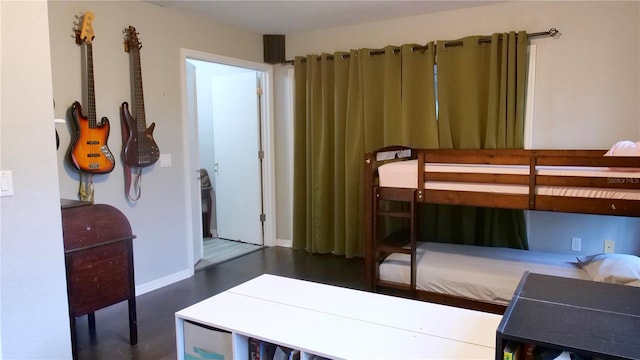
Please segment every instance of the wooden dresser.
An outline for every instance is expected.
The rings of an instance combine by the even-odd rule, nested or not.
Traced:
[[[104,204],[93,204],[75,201],[62,201],[61,206],[70,320],[74,360],[77,359],[75,318],[87,314],[91,333],[95,332],[95,311],[123,301],[128,301],[129,315],[130,345],[137,345],[137,328],[132,241],[135,237],[132,233],[128,220],[117,208]]]

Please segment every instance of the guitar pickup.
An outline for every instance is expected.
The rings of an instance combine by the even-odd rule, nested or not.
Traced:
[[[99,141],[95,140],[91,140],[87,141],[87,144],[90,145],[99,145],[100,143]]]
[[[100,154],[98,153],[90,153],[86,155],[88,156],[86,157],[93,158],[100,157]]]

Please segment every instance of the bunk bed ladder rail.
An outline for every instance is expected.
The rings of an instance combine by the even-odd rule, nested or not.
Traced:
[[[426,156],[424,151],[418,151],[417,155],[418,163],[418,169],[417,173],[418,177],[417,182],[418,187],[417,192],[417,197],[419,201],[424,201],[424,193],[425,185],[424,187],[425,181],[425,174],[423,164],[425,164]]]
[[[409,189],[387,188],[374,187],[373,195],[372,238],[372,253],[374,261],[373,268],[374,275],[373,286],[373,290],[376,291],[378,286],[388,287],[403,290],[408,290],[414,298],[416,295],[416,276],[417,267],[416,258],[417,224],[416,189]],[[408,287],[404,284],[385,282],[380,281],[379,276],[379,260],[382,254],[389,254],[396,253],[408,254],[410,257],[410,284]],[[408,238],[403,237],[395,238],[393,234],[382,239],[379,231],[380,219],[384,217],[400,218],[408,220],[409,224],[408,234]],[[382,209],[382,204],[386,201],[393,201],[405,203],[410,208],[407,210],[403,209],[399,211]]]
[[[374,152],[365,154],[364,165],[365,170],[364,185],[365,190],[364,203],[364,216],[365,220],[364,239],[365,275],[365,281],[367,288],[371,291],[377,291],[377,287],[379,280],[379,267],[378,254],[380,253],[377,246],[377,236],[376,231],[378,214],[376,209],[378,209],[378,184],[376,180],[378,177],[378,168],[380,164],[390,160],[392,161],[400,159],[415,159],[415,151],[407,146],[386,146]],[[413,250],[412,261],[412,267],[415,268],[415,239],[416,235],[415,204],[415,195],[411,195],[411,223],[413,243],[411,246]],[[412,276],[412,288],[415,289],[415,269]]]

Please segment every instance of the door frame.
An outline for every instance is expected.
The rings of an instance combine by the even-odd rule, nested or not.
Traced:
[[[198,121],[191,122],[187,115],[187,95],[186,60],[190,59],[211,62],[226,65],[251,69],[263,74],[262,93],[260,100],[260,119],[262,130],[261,138],[264,154],[262,170],[263,182],[262,186],[263,202],[263,210],[266,217],[263,226],[263,240],[265,246],[276,246],[275,169],[274,126],[273,91],[273,66],[269,64],[253,62],[189,49],[181,48],[180,55],[181,88],[182,98],[182,115],[185,169],[184,173],[185,189],[185,200],[184,209],[187,231],[185,243],[187,247],[188,262],[193,269],[194,244],[195,236],[201,237],[201,229],[193,229],[193,215],[201,216],[200,213],[193,214],[192,194],[196,192],[200,194],[199,174],[190,168],[191,159],[198,156],[197,144],[191,144],[189,138],[190,129],[198,132]]]

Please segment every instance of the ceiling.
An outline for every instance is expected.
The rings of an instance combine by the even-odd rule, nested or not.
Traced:
[[[396,1],[390,0],[360,1],[300,0],[279,1],[263,0],[259,1],[243,0],[194,0],[157,0],[148,2],[153,4],[203,17],[217,23],[223,23],[263,34],[286,34],[294,32],[314,30],[390,19],[484,5],[500,1],[464,1],[460,0],[436,1],[415,0],[411,1]]]

